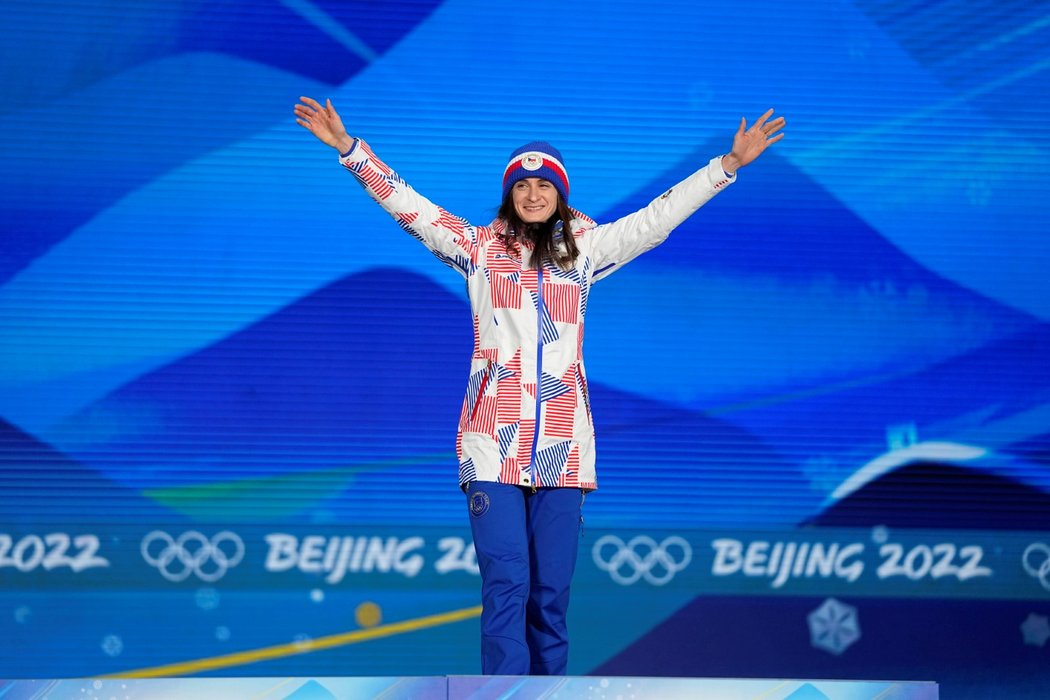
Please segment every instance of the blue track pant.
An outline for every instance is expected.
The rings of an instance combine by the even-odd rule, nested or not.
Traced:
[[[483,675],[563,675],[567,669],[568,645],[566,618],[571,582],[577,556],[583,492],[574,488],[540,488],[536,492],[516,486],[489,482],[471,482],[467,491],[473,537],[482,580],[481,648]]]

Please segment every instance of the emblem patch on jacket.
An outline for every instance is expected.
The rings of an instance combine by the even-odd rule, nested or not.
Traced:
[[[479,517],[485,514],[488,510],[490,506],[490,498],[484,491],[474,491],[469,498],[469,506],[470,512],[473,517]]]

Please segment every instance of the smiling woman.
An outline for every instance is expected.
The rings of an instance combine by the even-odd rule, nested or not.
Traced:
[[[0,2],[0,81],[6,88],[0,118],[0,538],[0,622],[0,678],[94,677],[222,658],[231,674],[463,678],[477,672],[481,581],[468,524],[502,522],[501,490],[529,503],[584,488],[545,484],[602,482],[586,499],[587,529],[572,578],[570,673],[597,676],[885,677],[937,678],[950,698],[1047,697],[1046,545],[1050,545],[1050,196],[1050,22],[1045,1],[596,2],[424,0],[389,2],[314,0]],[[681,224],[670,239],[589,294],[644,221],[595,228],[571,211],[527,222],[513,206],[497,217],[508,173],[567,190],[557,200],[604,224],[634,214],[728,148],[721,129],[767,106],[792,114],[791,136],[741,177],[742,187]],[[349,127],[444,212],[410,208],[398,213],[402,227],[464,240],[477,256],[440,249],[470,280],[438,264],[289,120],[287,108],[301,93],[330,95]],[[229,530],[245,543],[244,560],[218,581],[208,561],[171,582],[140,547],[150,532],[214,539]],[[852,648],[811,646],[807,619],[830,597],[855,607],[863,636]],[[863,542],[865,571],[856,581],[824,573],[822,552]],[[561,179],[549,158],[508,158],[515,148],[538,138],[561,149]],[[359,146],[346,165],[373,179],[379,165]],[[471,501],[451,484],[459,467],[474,483]],[[535,234],[553,219],[551,242],[547,261]],[[504,238],[474,241],[494,218]],[[574,346],[586,307],[585,361]],[[573,242],[580,253],[571,265],[556,257]],[[457,460],[451,420],[464,426]],[[538,493],[513,485],[523,469]],[[591,473],[590,417],[598,451]],[[521,337],[503,346],[495,330]]]
[[[576,216],[568,206],[569,182],[560,152],[547,142],[532,142],[521,147],[513,152],[504,174],[502,203],[496,218],[507,223],[503,244],[516,249],[516,239],[521,238],[532,246],[534,253],[531,258],[531,268],[536,269],[543,260],[549,259],[563,269],[572,269],[580,252],[574,236],[563,236],[564,222],[571,222]]]
[[[401,226],[466,279],[473,321],[474,347],[456,443],[460,486],[466,492],[475,549],[482,579],[482,668],[487,675],[558,675],[566,673],[568,658],[567,614],[571,578],[575,569],[584,492],[596,490],[594,430],[582,351],[584,319],[591,285],[660,243],[694,211],[735,180],[735,172],[783,137],[783,119],[766,112],[749,128],[742,118],[729,154],[715,158],[642,209],[602,226],[568,205],[569,183],[564,157],[545,141],[530,142],[512,152],[502,180],[503,201],[496,219],[487,226],[475,226],[441,208],[413,190],[359,138],[349,136],[330,100],[325,105],[305,96],[294,108],[297,123],[340,153],[340,162]]]

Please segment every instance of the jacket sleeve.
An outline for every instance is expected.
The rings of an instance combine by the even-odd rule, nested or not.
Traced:
[[[590,238],[590,253],[594,263],[593,282],[608,276],[641,254],[654,248],[665,240],[673,230],[716,194],[734,182],[736,178],[726,175],[721,166],[721,155],[710,161],[707,165],[674,186],[644,208],[611,223],[599,225],[587,233]]]
[[[475,266],[477,247],[477,233],[475,228],[462,218],[454,216],[417,192],[372,152],[367,143],[360,139],[355,139],[349,152],[340,155],[340,163],[354,176],[367,192],[403,229],[425,245],[440,260],[467,278]]]

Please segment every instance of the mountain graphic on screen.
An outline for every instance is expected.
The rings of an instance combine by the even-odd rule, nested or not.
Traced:
[[[65,455],[0,418],[0,519],[4,524],[55,522],[104,522],[125,521],[180,522],[181,517],[131,489],[124,487],[87,466]]]

